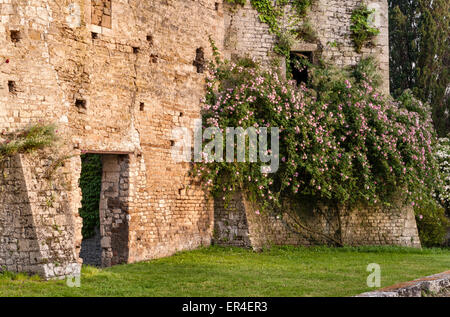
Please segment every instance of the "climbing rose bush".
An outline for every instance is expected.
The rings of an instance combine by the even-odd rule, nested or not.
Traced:
[[[203,117],[204,127],[218,127],[224,132],[227,127],[276,127],[280,128],[280,168],[276,174],[262,174],[260,167],[265,163],[234,163],[204,162],[195,164],[194,173],[216,195],[228,197],[235,191],[245,189],[249,196],[264,205],[276,206],[284,197],[297,198],[306,196],[334,201],[347,205],[363,201],[372,204],[389,201],[390,195],[400,189],[410,203],[414,204],[429,197],[434,188],[438,169],[432,152],[435,141],[431,120],[427,106],[416,100],[407,92],[397,101],[385,98],[377,92],[373,84],[374,80],[360,67],[342,70],[326,65],[317,66],[309,65],[311,79],[307,87],[285,79],[275,70],[264,70],[253,60],[243,59],[236,63],[220,62],[213,66],[207,79],[207,93],[204,100]],[[300,61],[300,67],[308,62]]]

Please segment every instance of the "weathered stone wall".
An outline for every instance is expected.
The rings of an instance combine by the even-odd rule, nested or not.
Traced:
[[[351,18],[353,10],[364,2],[360,0],[317,0],[311,9],[307,18],[310,22],[317,35],[317,40],[312,43],[308,43],[299,38],[291,50],[297,52],[304,52],[309,51],[314,52],[317,58],[321,57],[339,66],[356,65],[362,57],[374,56],[378,60],[383,81],[383,91],[389,94],[389,63],[388,6],[386,0],[377,0],[365,1],[369,8],[376,9],[374,25],[380,29],[380,33],[375,39],[375,47],[364,47],[359,55],[356,51],[350,34]],[[255,57],[267,63],[278,56],[273,52],[277,41],[276,36],[270,33],[268,25],[259,20],[258,13],[252,6],[248,0],[245,6],[224,5],[226,9],[225,24],[226,30],[224,43],[228,58],[239,56]],[[287,10],[287,16],[292,16],[292,11]],[[284,25],[288,25],[288,17]]]
[[[222,199],[216,198],[214,201],[214,233],[213,238],[215,244],[239,247],[248,247],[252,245],[252,243],[250,238],[248,217],[245,211],[244,201],[240,196],[236,195],[232,200],[226,202]]]
[[[330,221],[325,215],[312,208],[305,207],[299,214],[302,223],[306,223],[307,227],[315,228],[316,234],[302,228],[300,235],[290,228],[295,227],[293,219],[284,217],[278,218],[263,213],[259,216],[254,212],[258,209],[240,196],[236,196],[230,203],[227,209],[219,199],[215,203],[215,243],[230,245],[245,245],[257,248],[265,245],[280,244],[308,245],[330,243],[321,233],[334,238],[348,245],[389,245],[420,246],[417,229],[412,208],[398,204],[389,210],[381,208],[359,208],[349,211],[342,210],[340,215]],[[389,51],[388,28],[388,8],[386,0],[361,1],[357,0],[317,0],[311,9],[307,18],[316,32],[317,39],[310,44],[299,38],[292,47],[292,52],[312,52],[314,59],[323,58],[339,66],[356,65],[362,58],[373,56],[378,60],[383,82],[382,88],[385,93],[389,93]],[[256,58],[267,64],[280,57],[273,52],[277,41],[276,36],[270,33],[268,25],[260,21],[258,13],[248,1],[244,6],[225,5],[225,34],[224,45],[226,56],[231,59],[244,56]],[[373,25],[380,29],[380,34],[375,38],[373,47],[364,47],[360,53],[356,52],[351,36],[351,15],[362,3],[366,3],[370,9],[375,9]],[[288,26],[289,16],[294,13],[288,6],[286,10],[286,20],[283,25]]]
[[[91,10],[91,24],[107,28],[111,28],[112,22],[111,24],[112,20],[111,15],[112,15],[111,0],[94,0],[92,1]]]
[[[74,203],[63,207],[61,212],[74,224],[82,224],[78,211],[81,194],[78,185],[81,163],[79,155],[83,152],[128,156],[128,176],[120,185],[129,197],[119,197],[128,203],[124,211],[112,203],[105,211],[120,215],[116,221],[127,219],[128,241],[108,240],[108,234],[114,234],[114,222],[105,230],[103,242],[111,264],[119,262],[132,262],[170,255],[175,252],[210,244],[214,217],[212,205],[198,185],[190,185],[189,164],[174,162],[171,158],[172,130],[176,127],[193,127],[193,120],[200,117],[200,100],[204,93],[204,76],[194,64],[199,48],[203,49],[206,57],[211,56],[209,34],[220,46],[223,35],[223,14],[213,0],[187,1],[136,1],[91,1],[12,0],[0,2],[0,130],[16,131],[40,120],[57,123],[60,137],[64,142],[60,151],[73,157],[66,161],[69,181],[74,189],[52,188],[49,192],[62,199],[70,196]],[[35,251],[24,252],[12,258],[5,252],[10,246],[11,230],[7,228],[10,221],[22,221],[21,207],[13,202],[9,203],[5,192],[0,219],[0,238],[8,240],[7,246],[1,244],[0,263],[9,263],[9,270],[37,272],[37,268],[30,268],[29,255]],[[59,239],[65,247],[51,246],[57,252],[66,252],[66,247],[73,253],[59,265],[69,267],[77,259],[81,241],[81,225],[67,225],[62,231],[68,233]],[[21,168],[4,167],[4,173],[25,173],[27,177],[39,177],[23,163]],[[45,207],[32,202],[23,206],[31,206],[34,215],[45,214]],[[30,227],[37,231],[41,230],[41,223],[35,223]],[[127,255],[119,254],[123,244],[127,245]],[[45,275],[49,277],[65,274],[59,271]],[[57,258],[48,257],[49,263],[58,263]],[[20,39],[16,40],[17,33],[11,34],[11,30],[19,31]],[[34,162],[36,169],[42,168],[39,161]],[[13,218],[10,214],[14,209],[19,213]],[[44,262],[38,262],[36,266],[44,267]],[[107,23],[106,17],[111,17],[111,24]],[[12,91],[8,82],[14,82]],[[123,225],[118,230],[124,234]],[[44,193],[29,193],[38,196]]]
[[[1,171],[4,176],[0,181],[0,265],[5,265],[8,270],[34,272],[49,278],[78,273],[81,262],[78,256],[81,244],[81,219],[78,214],[81,198],[78,182],[81,170],[80,154],[84,152],[104,154],[105,163],[102,197],[102,240],[104,265],[145,260],[170,255],[175,252],[210,244],[214,225],[213,201],[207,198],[198,185],[192,184],[189,176],[190,164],[174,162],[171,157],[172,129],[179,127],[193,128],[194,120],[200,118],[200,100],[204,95],[204,75],[201,71],[202,56],[211,57],[209,35],[226,55],[247,53],[264,59],[272,51],[274,40],[248,4],[233,15],[226,14],[222,1],[208,0],[191,1],[94,0],[57,1],[53,0],[0,0],[0,130],[18,131],[35,122],[57,123],[61,142],[50,150],[14,157],[4,162]],[[320,42],[315,44],[325,55],[343,65],[354,63],[359,57],[351,50],[348,37],[349,14],[358,1],[350,0],[341,5],[342,1],[321,1],[313,10],[311,20],[317,24]],[[382,21],[383,33],[376,48],[364,52],[387,51],[387,24]],[[327,43],[334,39],[342,41],[342,49],[325,48]],[[57,164],[50,181],[46,180],[48,168]],[[242,225],[236,233],[242,236],[246,229]],[[244,217],[238,215],[236,222],[242,224]],[[335,33],[336,22],[343,33]],[[378,56],[387,61],[386,54]]]
[[[100,219],[100,228],[102,252],[102,266],[109,266],[128,262],[129,246],[128,248],[129,238],[129,199],[129,159],[127,155],[102,155],[102,162],[103,169],[102,184],[99,207]]]
[[[36,154],[37,156],[24,155],[4,161],[1,170],[6,184],[1,194],[2,203],[0,215],[9,221],[0,225],[0,237],[10,241],[10,248],[17,241],[17,250],[4,253],[0,251],[0,263],[6,263],[6,268],[15,271],[26,271],[40,274],[48,278],[78,273],[80,268],[77,255],[81,241],[81,220],[77,215],[80,198],[77,170],[79,163],[76,158],[69,158],[64,162],[65,168],[54,171],[49,181],[47,172],[60,158],[70,154],[71,146],[62,143],[59,148]],[[51,32],[52,11],[49,7],[47,1],[0,1],[0,131],[16,131],[39,121],[55,122],[59,124],[58,133],[61,137],[69,133],[64,103],[65,97],[61,89],[57,71],[51,63],[51,56],[48,43],[48,37]],[[11,190],[18,191],[15,197]],[[6,248],[2,241],[0,248]]]
[[[81,241],[77,241],[76,231],[81,229],[81,223],[74,213],[79,205],[77,200],[78,188],[76,183],[71,178],[72,163],[70,159],[66,162],[64,168],[54,163],[60,158],[50,151],[36,153],[32,155],[18,155],[1,162],[2,176],[0,182],[1,191],[0,200],[0,267],[13,271],[23,271],[42,275],[47,278],[51,278],[79,274],[81,268],[78,258],[79,246]]]
[[[421,247],[413,207],[403,205],[400,201],[394,200],[390,208],[380,206],[355,208],[348,210],[330,211],[325,205],[318,208],[306,202],[289,209],[296,211],[279,215],[272,214],[268,211],[261,211],[258,205],[247,200],[242,194],[237,194],[226,206],[220,198],[215,201],[215,217],[214,242],[221,245],[244,246],[258,249],[275,245],[336,245],[336,242],[350,246],[373,245],[392,245],[414,247]]]

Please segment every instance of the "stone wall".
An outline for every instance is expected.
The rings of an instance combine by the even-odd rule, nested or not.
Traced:
[[[292,48],[292,52],[313,52],[317,59],[322,58],[340,66],[354,65],[358,63],[361,58],[373,56],[378,60],[383,81],[383,91],[389,94],[389,38],[388,5],[386,0],[373,0],[365,2],[371,8],[376,10],[374,25],[380,29],[380,34],[376,37],[374,46],[363,48],[361,54],[356,53],[350,31],[352,11],[363,3],[361,0],[317,0],[311,9],[307,18],[310,22],[317,35],[317,40],[311,43],[298,39]],[[268,25],[259,20],[258,13],[252,6],[248,0],[245,6],[238,6],[226,5],[226,11],[225,24],[226,30],[224,43],[228,58],[243,56],[255,57],[264,62],[268,63],[273,59],[279,57],[273,52],[277,41],[276,36],[270,33]],[[292,11],[287,10],[287,16],[292,16]],[[286,28],[289,23],[285,21]]]
[[[105,265],[121,262],[132,262],[170,255],[178,251],[210,244],[213,227],[213,212],[212,203],[199,186],[191,183],[189,163],[178,163],[171,160],[172,130],[177,127],[193,127],[194,120],[200,117],[200,100],[204,95],[204,74],[198,72],[198,52],[203,51],[206,58],[211,56],[209,36],[220,46],[223,38],[223,13],[214,0],[184,1],[157,0],[153,1],[124,0],[104,1],[79,0],[67,2],[47,0],[0,0],[0,130],[17,131],[39,121],[58,124],[58,133],[63,142],[60,149],[63,154],[72,157],[64,162],[68,169],[66,177],[74,188],[54,188],[48,191],[63,200],[70,196],[73,202],[63,208],[68,222],[62,230],[61,247],[51,246],[55,252],[72,251],[65,261],[60,261],[55,257],[48,257],[47,261],[63,268],[79,262],[78,255],[81,243],[81,219],[78,214],[81,193],[78,187],[82,153],[98,153],[106,155],[127,155],[128,177],[121,180],[119,191],[128,191],[120,200],[126,201],[126,210],[116,207],[114,197],[108,197],[109,211],[113,209],[114,221],[104,231]],[[13,230],[8,226],[12,222],[28,221],[27,212],[3,191],[0,199],[5,202],[1,207],[0,238],[2,242],[0,254],[0,263],[8,263],[7,268],[16,271],[37,272],[45,267],[44,260],[31,267],[30,255],[34,247],[11,258],[7,252],[18,238],[20,224]],[[20,174],[38,179],[40,175],[22,163],[20,167],[5,166],[1,172]],[[33,215],[46,214],[44,206],[24,201],[23,208],[30,208]],[[35,221],[28,230],[39,232],[45,224]],[[54,273],[42,274],[48,277],[65,275],[64,268]],[[35,169],[43,168],[41,161],[36,161]],[[46,197],[43,192],[30,194],[36,196]],[[112,238],[117,228],[120,239]],[[36,245],[42,240],[39,236],[34,240]],[[15,187],[24,185],[17,179]],[[110,24],[105,22],[109,15],[111,19]],[[27,190],[22,188],[22,194],[26,196]],[[126,220],[126,226],[117,225]],[[18,214],[10,216],[14,209]]]
[[[111,0],[93,0],[91,4],[91,24],[107,28],[111,28],[112,22],[112,16],[111,18],[112,13]]]
[[[220,245],[243,246],[258,249],[275,245],[301,245],[305,246],[320,245],[336,245],[336,242],[343,245],[353,246],[370,245],[390,245],[414,247],[421,247],[413,208],[402,204],[399,200],[394,200],[391,207],[376,206],[372,207],[363,206],[349,210],[342,209],[338,212],[331,210],[325,206],[318,207],[306,202],[285,208],[292,211],[281,215],[261,210],[258,205],[247,200],[243,194],[237,194],[228,204],[224,204],[222,199],[217,199],[215,203],[215,215],[214,242]]]
[[[82,193],[78,186],[82,153],[96,153],[104,155],[105,163],[102,197],[102,240],[104,265],[147,260],[210,244],[214,225],[214,203],[189,176],[190,164],[172,161],[173,129],[181,127],[193,128],[195,119],[200,118],[201,100],[205,92],[201,60],[212,56],[209,35],[227,56],[245,53],[264,59],[272,51],[274,40],[248,4],[233,14],[228,13],[227,6],[216,0],[158,0],[150,1],[128,0],[82,0],[66,1],[44,0],[0,0],[0,131],[19,131],[36,122],[57,123],[60,142],[49,150],[15,157],[2,163],[0,185],[0,264],[10,270],[37,273],[49,278],[78,273],[80,268],[81,222],[78,212]],[[312,11],[311,21],[317,24],[320,42],[315,47],[338,64],[353,64],[360,56],[351,51],[348,37],[349,14],[358,1],[331,1],[321,1]],[[387,52],[387,24],[382,20],[383,33],[377,46],[364,53]],[[341,50],[326,48],[327,42],[335,39],[343,42]],[[46,171],[57,164],[49,182]],[[303,50],[312,43],[298,43],[297,50]],[[235,234],[244,236],[245,226],[241,226]],[[384,53],[378,58],[388,61]],[[238,215],[237,224],[245,218]],[[247,239],[242,239],[241,245],[248,244]],[[220,227],[220,216],[215,227]],[[338,25],[341,31],[334,32]]]
[[[286,214],[280,218],[266,213],[256,214],[258,209],[238,194],[226,207],[221,200],[215,200],[215,243],[229,245],[250,246],[257,248],[267,245],[278,244],[309,245],[334,243],[323,236],[325,235],[348,245],[398,245],[418,247],[420,244],[413,209],[396,202],[394,207],[388,209],[380,207],[367,208],[363,207],[348,211],[342,210],[332,220],[312,206],[300,206],[301,212],[297,213],[298,219],[314,230],[315,234],[302,228],[300,235],[293,219]],[[297,39],[292,48],[292,52],[311,52],[314,61],[322,58],[341,67],[355,65],[363,58],[373,56],[378,60],[383,82],[382,88],[385,93],[389,93],[389,50],[388,27],[388,8],[386,0],[361,1],[357,0],[317,0],[311,9],[307,18],[316,32],[317,40],[308,43],[301,39]],[[275,59],[281,59],[273,52],[277,41],[276,36],[270,33],[268,25],[260,21],[258,13],[247,0],[244,6],[225,5],[225,35],[224,46],[227,58],[232,59],[245,56],[258,59],[264,63],[269,64]],[[351,37],[351,15],[362,3],[366,3],[370,9],[375,9],[373,25],[380,29],[380,33],[374,40],[374,45],[362,48],[361,53],[357,53]],[[288,6],[286,10],[286,21],[282,22],[287,28],[289,19],[294,13]],[[293,210],[300,208],[296,205]]]
[[[0,184],[1,189],[0,202],[0,267],[9,271],[28,272],[41,275],[47,278],[51,278],[79,274],[81,266],[78,257],[79,248],[81,241],[76,233],[81,227],[81,221],[74,213],[79,206],[78,201],[78,188],[76,182],[71,179],[71,170],[72,166],[70,158],[62,168],[54,164],[60,157],[48,151],[36,153],[32,155],[17,155],[1,163],[2,173]]]
[[[128,199],[129,195],[129,159],[127,155],[103,155],[102,159],[103,173],[99,207],[100,219],[100,228],[102,252],[102,266],[108,267],[109,266],[128,262],[129,249],[128,245],[129,239],[129,203]]]

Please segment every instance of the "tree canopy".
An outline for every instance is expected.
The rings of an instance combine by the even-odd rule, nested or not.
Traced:
[[[432,107],[434,125],[439,136],[446,136],[450,131],[450,119],[449,115],[450,109],[450,76],[449,72],[450,64],[449,50],[450,42],[449,22],[450,2],[446,0],[389,0],[390,17],[391,93],[397,98],[405,89],[410,89],[414,92],[415,96],[424,102],[429,102]]]

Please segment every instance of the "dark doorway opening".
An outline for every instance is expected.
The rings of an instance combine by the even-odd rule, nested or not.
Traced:
[[[99,211],[100,197],[102,185],[102,160],[100,155],[96,154],[86,154],[81,156],[82,164],[82,168],[79,183],[82,193],[82,206],[79,211],[79,213],[83,220],[83,226],[82,231],[83,237],[80,255],[85,265],[100,267],[102,263],[102,253],[100,227],[100,216]]]
[[[312,52],[291,52],[290,57],[290,67],[292,74],[292,79],[299,85],[303,83],[306,85],[308,84],[309,76],[308,71],[309,71],[308,67],[308,63],[313,63],[313,56]]]
[[[87,265],[106,267],[118,264],[127,263],[129,254],[128,244],[129,238],[128,214],[129,188],[129,156],[125,154],[96,154],[86,154],[82,156],[82,170],[80,180],[80,187],[83,195],[80,215],[83,219],[83,238],[80,256]]]

